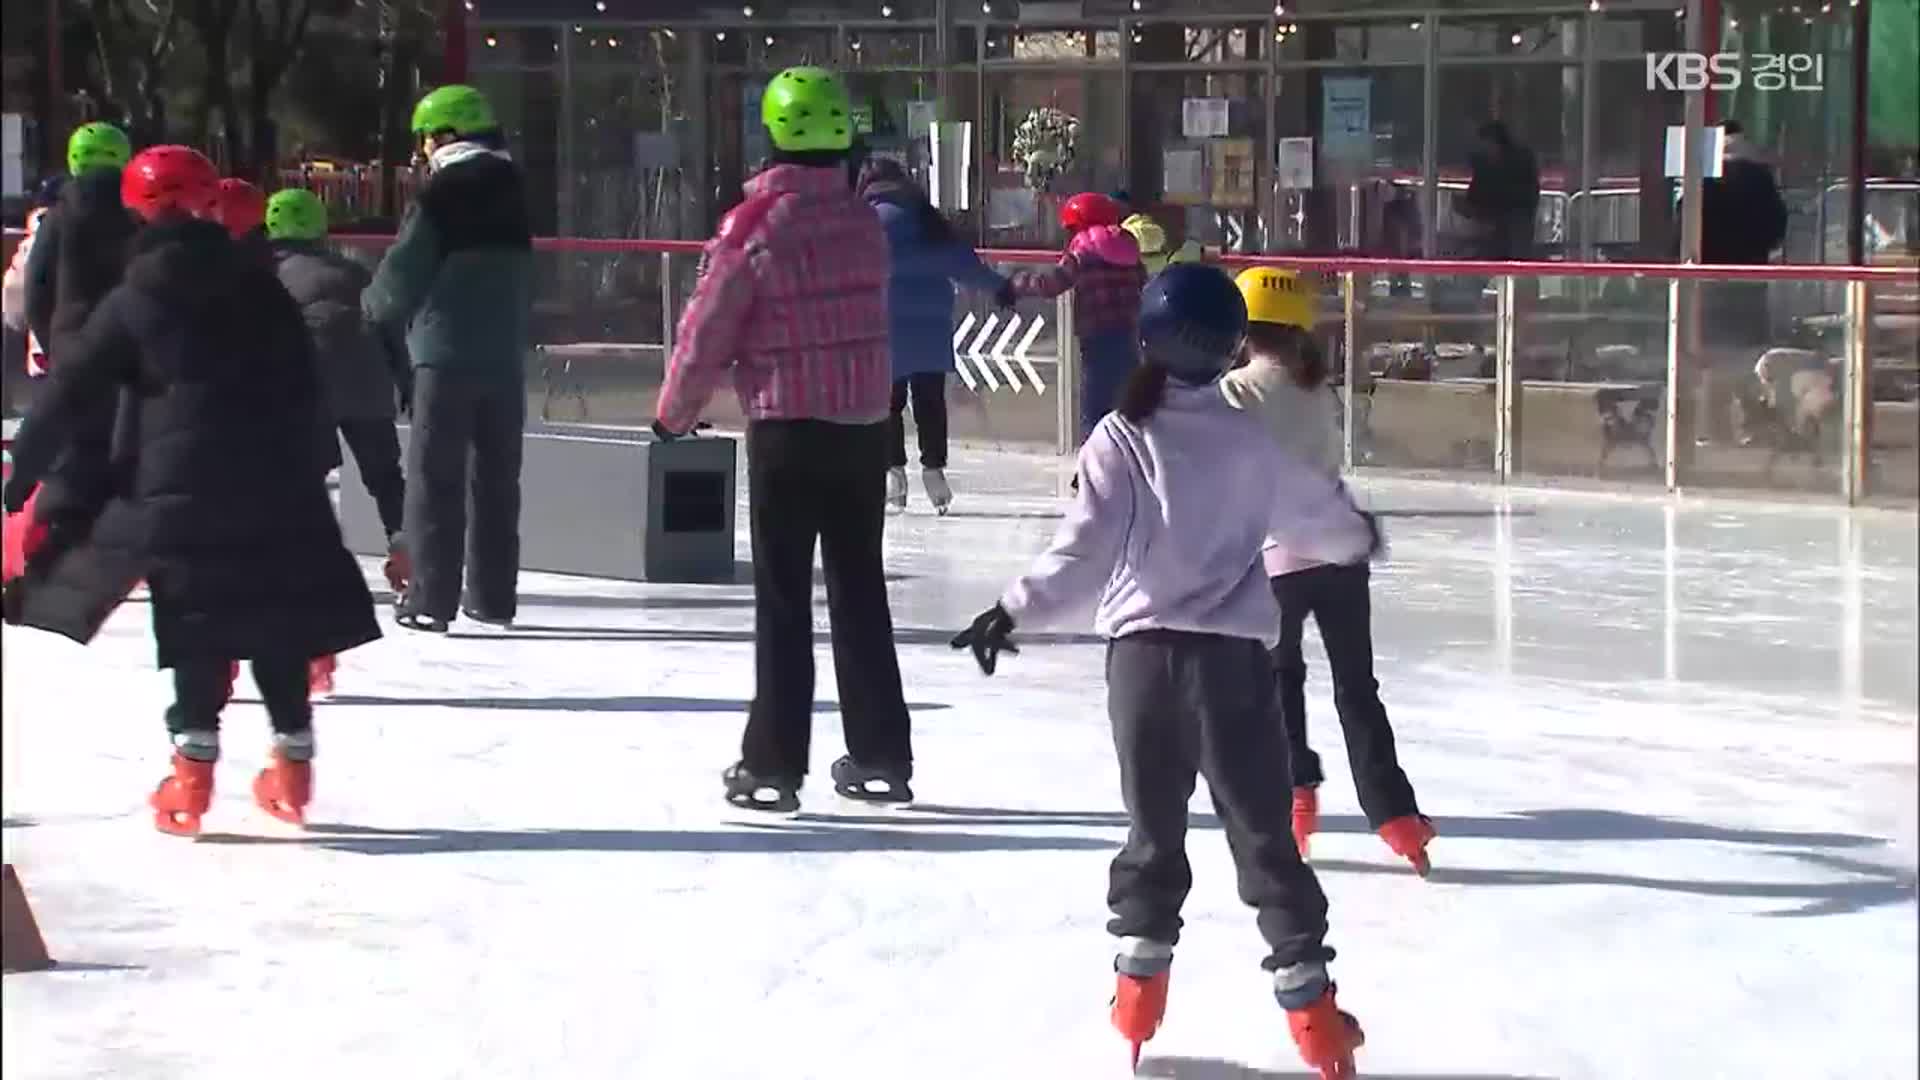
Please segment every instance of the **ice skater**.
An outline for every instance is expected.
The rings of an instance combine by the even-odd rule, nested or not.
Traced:
[[[1216,268],[1172,266],[1147,286],[1139,320],[1145,363],[1129,377],[1116,412],[1102,419],[1079,452],[1080,487],[1066,520],[1032,569],[954,640],[991,676],[1017,625],[1040,627],[1094,606],[1094,630],[1107,638],[1108,707],[1131,832],[1109,873],[1110,932],[1119,938],[1112,1021],[1137,1053],[1162,1020],[1181,909],[1192,882],[1184,841],[1196,773],[1205,777],[1232,851],[1242,900],[1254,908],[1269,951],[1263,963],[1302,1057],[1324,1077],[1351,1077],[1360,1027],[1337,1008],[1328,963],[1326,897],[1288,834],[1288,796],[1274,778],[1287,772],[1287,743],[1271,717],[1267,648],[1276,642],[1277,613],[1261,567],[1261,548],[1270,534],[1306,556],[1337,564],[1365,558],[1379,547],[1378,533],[1335,476],[1302,465],[1269,438],[1256,420],[1227,406],[1217,385],[1246,327],[1246,305],[1232,281]]]
[[[1074,324],[1081,356],[1080,439],[1083,443],[1100,419],[1115,407],[1120,390],[1138,361],[1137,320],[1146,274],[1134,235],[1120,227],[1124,209],[1109,196],[1085,191],[1068,199],[1061,209],[1060,223],[1069,234],[1067,249],[1056,265],[1044,271],[1016,274],[1013,280],[1017,295],[1050,299],[1071,291],[1074,303]]]
[[[1275,540],[1262,555],[1280,611],[1279,640],[1272,653],[1276,691],[1273,704],[1290,746],[1294,836],[1304,858],[1319,821],[1317,789],[1324,779],[1320,759],[1308,744],[1304,690],[1306,671],[1301,642],[1305,621],[1311,614],[1321,634],[1333,682],[1335,707],[1343,729],[1353,778],[1370,827],[1424,878],[1431,867],[1426,849],[1436,834],[1431,821],[1420,812],[1412,786],[1397,759],[1394,737],[1374,672],[1370,620],[1370,568],[1367,560],[1336,562],[1314,559]],[[1256,267],[1242,272],[1236,282],[1247,302],[1251,322],[1242,350],[1242,365],[1224,376],[1220,389],[1229,404],[1258,418],[1281,445],[1302,462],[1329,475],[1338,475],[1341,450],[1335,412],[1339,404],[1327,382],[1327,362],[1312,336],[1316,298],[1310,285],[1292,271]]]
[[[887,499],[890,510],[905,510],[908,497],[904,413],[911,402],[918,443],[923,491],[935,512],[946,514],[954,496],[945,471],[948,461],[947,376],[954,371],[953,318],[957,283],[995,296],[1004,307],[1014,300],[1008,280],[984,264],[973,247],[963,241],[896,160],[869,157],[861,168],[857,191],[876,211],[886,231],[891,259],[891,276],[887,293],[893,381],[889,420]]]
[[[769,83],[762,97],[762,119],[774,148],[772,165],[748,182],[745,201],[729,213],[704,251],[704,271],[681,319],[652,431],[658,439],[688,435],[718,387],[729,375],[746,418],[755,616],[755,689],[738,762],[723,773],[727,800],[740,808],[791,813],[808,770],[814,693],[812,566],[817,544],[825,577],[834,662],[848,752],[830,769],[835,789],[845,797],[879,802],[911,802],[911,727],[900,678],[882,558],[891,377],[886,299],[889,272],[887,238],[873,210],[849,189],[846,172],[854,125],[848,92],[838,75],[816,67],[784,70]]]
[[[410,438],[406,449],[405,528],[413,574],[396,605],[396,623],[407,629],[443,634],[459,616],[495,626],[510,626],[517,613],[523,443],[526,414],[525,362],[530,341],[534,268],[530,214],[523,173],[505,147],[499,121],[487,97],[471,86],[446,85],[429,92],[415,106],[411,125],[431,172],[361,300],[368,322],[388,334],[404,331],[412,369]]]
[[[15,468],[0,494],[6,512],[18,514],[34,484],[67,443],[71,419],[137,385],[135,439],[112,463],[110,493],[90,520],[62,518],[36,537],[22,577],[7,585],[7,620],[88,642],[135,581],[148,580],[158,665],[172,672],[175,696],[165,718],[173,750],[172,769],[150,799],[158,829],[191,836],[210,806],[231,664],[249,659],[274,731],[271,762],[254,781],[255,802],[279,819],[300,822],[311,794],[314,741],[307,685],[309,660],[354,648],[380,636],[366,584],[342,540],[320,464],[332,439],[301,313],[269,269],[243,253],[214,217],[217,173],[207,158],[187,147],[163,146],[143,151],[124,170],[124,202],[144,224],[134,238],[124,283],[103,297],[81,336],[63,339],[46,389],[20,427],[14,447]]]
[[[373,501],[389,545],[383,572],[395,594],[404,593],[411,570],[403,533],[405,483],[396,426],[400,403],[407,399],[410,374],[404,342],[363,320],[360,297],[372,278],[360,264],[324,246],[328,230],[328,210],[312,191],[296,188],[276,192],[267,203],[263,219],[280,280],[301,308],[313,341],[330,415],[355,463],[363,487]]]

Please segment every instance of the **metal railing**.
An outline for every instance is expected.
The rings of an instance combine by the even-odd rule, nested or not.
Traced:
[[[1271,265],[1317,276],[1323,284],[1318,332],[1332,357],[1347,466],[1490,481],[1751,491],[1908,503],[1920,498],[1920,275],[1912,268],[1765,265],[1732,267],[1637,263],[1496,263],[1454,260],[1228,256],[1218,261],[1228,269]],[[540,238],[535,366],[528,385],[535,412],[550,421],[643,425],[649,419],[702,245],[688,241]],[[1071,453],[1077,438],[1081,375],[1071,296],[996,315],[988,298],[964,296],[956,317],[953,437]],[[1006,270],[1051,264],[1058,252],[988,249],[982,258]],[[371,261],[391,238],[337,235],[333,242]],[[741,421],[724,392],[709,410],[722,426]]]

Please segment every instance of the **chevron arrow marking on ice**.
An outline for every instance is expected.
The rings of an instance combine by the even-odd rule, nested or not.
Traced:
[[[1007,348],[1019,330],[1022,323],[1021,316],[1011,315],[1004,331],[997,340],[992,350],[992,357],[1015,393],[1020,393],[1023,389],[1019,378],[1008,359]]]
[[[1000,388],[998,379],[989,363],[985,349],[1000,321],[998,313],[989,316],[984,326],[974,339],[967,355],[973,361],[978,372],[984,379],[990,391],[996,391]]]
[[[1044,393],[1046,388],[1036,369],[1028,357],[1029,351],[1044,325],[1044,316],[1036,316],[1013,353],[1014,359],[1020,364],[1037,393]]]
[[[977,322],[974,314],[968,313],[954,334],[952,341],[955,355],[955,368],[969,391],[977,391],[977,381],[969,369],[963,358],[964,343]]]

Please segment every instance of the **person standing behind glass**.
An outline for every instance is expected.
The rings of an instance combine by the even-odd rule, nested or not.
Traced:
[[[946,378],[954,369],[953,322],[956,283],[994,294],[1002,306],[1012,306],[1011,286],[1006,278],[987,267],[913,182],[899,163],[889,158],[869,158],[860,169],[857,192],[875,209],[887,234],[890,262],[888,300],[892,385],[890,409],[887,501],[890,509],[903,510],[908,502],[904,415],[911,397],[925,494],[937,513],[946,514],[953,497],[945,472],[948,454]]]

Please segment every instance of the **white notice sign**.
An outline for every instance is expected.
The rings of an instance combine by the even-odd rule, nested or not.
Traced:
[[[1228,136],[1230,129],[1230,111],[1228,98],[1189,98],[1183,100],[1182,115],[1182,133],[1184,138],[1197,139]]]
[[[1309,137],[1284,137],[1277,141],[1276,179],[1279,188],[1289,190],[1307,190],[1313,188],[1313,139]]]

